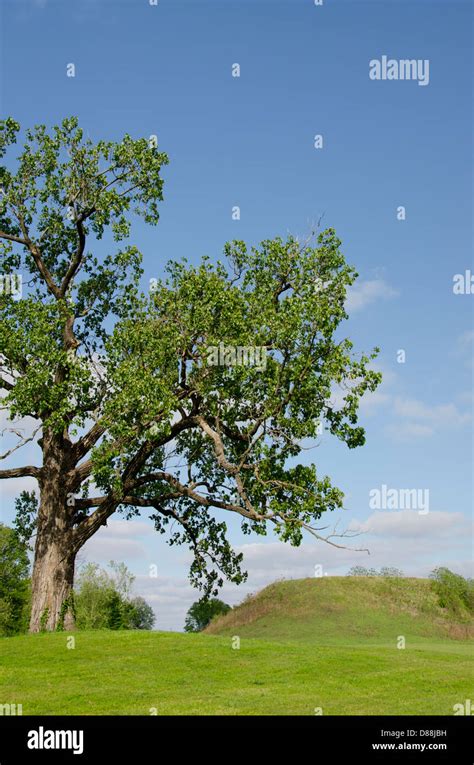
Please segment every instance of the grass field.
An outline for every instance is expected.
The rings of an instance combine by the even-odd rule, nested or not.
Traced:
[[[150,632],[77,632],[73,649],[67,648],[69,634],[60,633],[20,636],[0,639],[0,703],[22,703],[24,714],[152,714],[220,714],[227,715],[284,714],[313,715],[318,707],[325,715],[368,714],[453,714],[453,705],[472,697],[472,643],[466,639],[467,624],[454,624],[430,598],[429,583],[422,580],[401,580],[397,583],[334,578],[276,583],[229,614],[203,634],[191,634]],[[406,648],[397,648],[398,636],[405,636]],[[240,648],[234,648],[236,636],[240,637]]]

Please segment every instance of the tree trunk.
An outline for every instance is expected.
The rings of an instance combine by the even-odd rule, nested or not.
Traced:
[[[73,587],[75,554],[71,554],[68,548],[67,534],[61,539],[59,534],[54,534],[45,529],[40,533],[38,529],[35,558],[32,579],[32,604],[30,622],[30,632],[36,632],[59,629],[72,630],[74,625]]]
[[[32,604],[30,622],[30,632],[61,629],[69,630],[74,628],[73,585],[76,550],[72,546],[72,516],[75,508],[68,506],[67,446],[62,438],[48,433],[42,439],[44,469],[42,478],[39,482],[40,494],[40,502],[37,521],[35,555],[32,578]]]

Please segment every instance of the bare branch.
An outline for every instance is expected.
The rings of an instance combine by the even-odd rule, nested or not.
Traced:
[[[279,512],[272,520],[277,523],[280,520],[286,523],[296,523],[306,530],[317,539],[337,548],[342,549],[346,549],[358,552],[365,552],[370,555],[370,552],[368,548],[358,548],[348,547],[345,545],[341,545],[331,541],[332,538],[352,538],[360,535],[361,532],[352,532],[348,529],[341,533],[336,533],[337,523],[332,532],[325,537],[317,533],[318,529],[296,518],[290,518]]]
[[[22,439],[18,444],[3,454],[0,455],[0,460],[4,459],[23,446],[27,443],[32,441],[35,437],[38,432],[42,427],[41,423],[33,432],[31,436],[27,438],[23,438],[19,432],[13,428],[5,429],[2,431],[2,435],[7,429],[14,433]]]

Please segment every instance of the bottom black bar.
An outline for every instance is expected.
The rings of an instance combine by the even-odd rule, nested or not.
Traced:
[[[4,716],[0,718],[0,765],[27,762],[74,762],[101,763],[105,760],[121,762],[133,758],[133,763],[140,763],[155,754],[157,759],[170,758],[169,746],[179,758],[188,753],[194,757],[215,755],[225,759],[239,754],[248,755],[250,745],[253,755],[257,746],[270,755],[277,748],[291,746],[294,750],[296,760],[308,746],[314,750],[314,759],[320,759],[321,753],[332,754],[338,761],[348,757],[363,761],[400,762],[450,762],[458,764],[473,762],[472,718],[463,716],[402,716],[360,717],[356,716],[272,717],[196,717],[133,717],[52,716],[48,717]],[[285,736],[285,731],[301,731],[303,738]],[[247,731],[252,732],[251,739],[241,735]],[[263,734],[259,744],[255,734]]]

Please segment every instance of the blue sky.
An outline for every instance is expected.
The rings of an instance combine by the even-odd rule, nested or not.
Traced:
[[[311,576],[317,563],[329,574],[345,573],[350,565],[399,565],[406,573],[423,574],[441,563],[467,574],[471,551],[469,522],[472,508],[472,294],[453,294],[453,276],[472,267],[472,5],[468,2],[364,2],[325,0],[321,7],[308,0],[233,2],[159,2],[155,8],[146,0],[3,0],[1,7],[1,114],[14,116],[24,127],[36,123],[53,124],[74,113],[92,139],[157,135],[160,148],[169,154],[160,224],[154,229],[137,222],[132,237],[144,254],[145,280],[161,274],[165,260],[185,257],[197,263],[204,254],[218,259],[225,241],[238,237],[251,243],[290,232],[304,237],[323,213],[323,224],[337,229],[347,259],[361,275],[349,304],[351,317],[346,330],[358,349],[382,348],[378,366],[385,373],[383,386],[363,407],[360,418],[367,430],[367,446],[353,451],[327,437],[307,456],[348,495],[342,525],[364,530],[363,545],[371,549],[371,557],[326,548],[311,538],[298,550],[288,550],[271,538],[248,539],[230,524],[234,544],[244,545],[250,576],[245,588],[224,590],[231,603],[279,576]],[[137,576],[137,589],[155,605],[158,628],[181,628],[185,610],[197,595],[186,582],[187,553],[168,548],[147,523],[117,521],[88,544],[82,558],[125,560]],[[369,61],[382,58],[430,60],[430,83],[422,88],[416,81],[374,81],[369,78]],[[374,510],[369,507],[369,491],[381,487],[429,489],[429,514],[421,515],[415,510]],[[14,496],[29,482],[16,480],[3,487],[2,519],[11,521]],[[241,206],[241,221],[231,220],[232,206]],[[158,566],[158,580],[147,576],[150,564]],[[323,135],[323,149],[314,149],[314,135]],[[68,63],[75,63],[76,77],[65,76]],[[396,219],[399,205],[406,207],[406,221]],[[240,63],[241,77],[231,77],[232,64]],[[405,349],[406,363],[397,363],[397,350]]]

